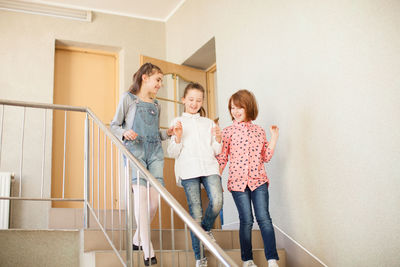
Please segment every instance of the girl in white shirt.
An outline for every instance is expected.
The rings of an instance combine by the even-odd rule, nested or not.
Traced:
[[[171,139],[168,148],[168,154],[175,159],[175,172],[177,184],[184,188],[188,203],[190,214],[196,221],[200,223],[203,229],[208,232],[211,238],[214,239],[210,231],[223,205],[221,178],[219,174],[219,165],[215,156],[221,152],[221,132],[219,127],[211,120],[205,117],[205,112],[202,107],[205,92],[203,87],[197,83],[189,83],[184,90],[184,95],[181,101],[184,103],[185,111],[182,116],[174,119],[171,125],[174,126],[174,134]],[[196,267],[207,267],[207,261],[202,252],[199,240],[191,231],[192,245],[195,255],[196,263]],[[201,185],[203,185],[207,193],[209,200],[209,204],[203,217],[201,195]]]

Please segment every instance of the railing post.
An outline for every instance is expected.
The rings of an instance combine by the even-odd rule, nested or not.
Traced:
[[[89,108],[77,107],[49,104],[4,100],[0,99],[0,103],[3,107],[0,117],[0,153],[2,148],[4,121],[4,105],[18,106],[24,109],[22,128],[20,174],[19,196],[13,197],[0,197],[0,200],[45,201],[75,201],[84,202],[83,215],[84,213],[84,228],[87,229],[90,225],[90,213],[102,232],[123,266],[129,267],[133,267],[132,236],[132,232],[134,203],[133,199],[131,174],[130,169],[133,168],[137,170],[137,180],[139,189],[140,173],[147,177],[147,190],[149,190],[149,183],[159,194],[160,240],[160,250],[161,266],[163,265],[162,248],[161,197],[164,199],[165,203],[171,207],[172,243],[172,247],[175,248],[174,216],[175,212],[185,223],[185,236],[188,237],[187,230],[188,226],[209,249],[219,262],[228,267],[235,267],[239,266],[226,253],[226,252],[210,239],[198,223],[194,221],[184,208],[177,201],[156,179],[129,151],[121,142],[101,121]],[[26,112],[26,108],[33,108],[59,110],[65,110],[64,133],[64,155],[66,150],[66,125],[67,111],[86,112],[84,131],[84,178],[83,182],[84,190],[84,198],[64,198],[64,191],[65,187],[63,186],[63,196],[60,198],[55,197],[44,198],[43,183],[40,198],[22,197],[22,189],[24,145]],[[99,198],[100,188],[100,129],[110,139],[111,145],[111,190],[113,193],[113,151],[112,141],[118,149],[118,162],[119,164],[118,173],[119,219],[120,244],[119,251],[114,244],[114,240],[113,236],[110,238],[106,228],[106,216],[104,222],[104,227],[100,221],[100,202]],[[97,164],[97,216],[95,211],[94,198],[94,172],[94,139],[95,135],[94,128],[94,122],[98,125]],[[121,200],[123,193],[122,184],[125,180],[126,223],[125,228],[121,228],[122,223],[121,214]],[[44,116],[44,126],[42,174],[42,182],[44,178],[44,174],[46,129],[46,110]],[[122,230],[126,231],[126,250],[127,256],[125,261],[122,256]],[[125,178],[121,177],[122,172],[121,163],[122,156],[126,158],[125,171]],[[63,184],[65,183],[65,155],[63,161]],[[140,239],[140,220],[138,220],[137,229],[139,237],[139,245],[141,244]],[[141,252],[137,253],[138,260],[137,265],[140,265]],[[186,239],[186,248],[185,252],[189,251]],[[91,131],[90,135],[90,120],[92,120]],[[114,228],[112,219],[112,236]],[[279,230],[289,238],[285,233],[274,225]],[[113,194],[111,194],[112,201],[113,203]],[[138,189],[138,199],[140,194]],[[107,146],[105,138],[105,147]],[[104,174],[106,175],[106,166]],[[105,149],[104,154],[108,151]],[[137,203],[139,207],[141,203]]]
[[[132,200],[132,181],[130,177],[130,160],[128,159],[126,161],[125,170],[125,174],[126,196],[126,202],[125,204],[126,208],[126,212],[125,216],[127,228],[126,231],[126,245],[127,261],[127,265],[128,267],[132,267],[133,265],[132,241],[132,224],[133,216],[132,211],[133,213]]]
[[[89,183],[90,175],[90,170],[89,163],[90,165],[89,154],[89,122],[88,113],[86,113],[85,123],[85,127],[84,148],[84,206],[83,210],[84,218],[84,229],[87,229],[89,226],[89,211],[88,202],[90,198],[89,191],[90,181]]]

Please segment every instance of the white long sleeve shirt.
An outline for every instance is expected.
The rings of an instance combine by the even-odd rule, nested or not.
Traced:
[[[212,134],[212,128],[216,125],[213,121],[207,118],[199,116],[199,113],[195,114],[183,113],[181,117],[177,117],[172,121],[171,126],[180,121],[182,125],[183,132],[180,144],[176,143],[176,136],[171,137],[167,150],[169,155],[175,159],[175,172],[177,185],[180,185],[181,180],[217,174],[219,175],[219,165],[215,156],[221,152],[222,144],[217,142]]]

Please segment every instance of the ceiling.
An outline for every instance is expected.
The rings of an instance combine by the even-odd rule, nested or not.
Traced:
[[[32,6],[40,6],[41,10],[46,10],[51,6],[67,8],[78,9],[84,11],[90,11],[144,19],[166,22],[180,7],[184,4],[185,0],[114,0],[108,0],[0,0],[0,4],[3,2],[14,2],[17,7],[25,2]],[[189,66],[202,69],[206,69],[216,62],[215,49],[215,39],[213,38],[205,44],[190,56],[183,64]],[[67,43],[62,43],[67,45]]]
[[[26,2],[39,3],[71,8],[82,9],[92,11],[131,17],[160,21],[167,21],[186,0],[111,0],[50,0],[25,0]]]
[[[205,70],[207,69],[216,62],[216,53],[215,42],[215,38],[213,38],[210,40],[200,48],[191,56],[185,61],[181,64],[188,66]]]

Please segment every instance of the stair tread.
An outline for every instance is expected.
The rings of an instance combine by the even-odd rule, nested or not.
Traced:
[[[159,250],[155,250],[156,255],[159,261],[163,258],[164,266],[193,266],[194,262],[194,255],[193,251],[163,251],[162,255]],[[120,266],[121,264],[119,261],[117,255],[112,251],[108,250],[106,251],[95,251],[87,253],[87,255],[91,255],[95,259],[95,267],[103,267]],[[263,249],[254,249],[253,254],[255,263],[259,266],[268,266],[267,259],[266,261]],[[235,262],[240,266],[241,262],[240,249],[233,249],[229,250],[224,250],[232,259]],[[218,267],[218,260],[210,251],[206,251],[206,256],[208,259],[209,267]],[[278,252],[280,259],[278,262],[280,267],[286,267],[286,253],[284,249],[279,249]],[[133,258],[133,266],[138,266],[138,257],[142,260],[143,252],[134,251]],[[121,257],[125,259],[126,255],[126,251],[121,251]],[[139,260],[139,265],[143,265],[143,262]]]
[[[162,233],[162,245],[163,249],[170,250],[172,246],[171,240],[173,235],[175,238],[175,248],[179,250],[185,250],[187,245],[191,249],[191,241],[190,232],[183,229],[171,230],[170,229],[156,230],[152,229],[152,233],[151,237],[154,249],[160,249],[160,233]],[[106,250],[111,248],[102,231],[100,230],[93,229],[89,230],[85,230],[85,236],[84,234],[85,244],[84,249],[85,251],[100,250]],[[212,229],[213,233],[218,245],[223,249],[239,249],[239,235],[238,230],[228,230]],[[117,248],[125,249],[126,241],[125,230],[120,231],[107,231],[109,238],[112,239]],[[253,230],[253,237],[252,241],[254,249],[261,249],[264,247],[261,234],[260,234],[259,230]]]
[[[85,251],[85,253],[89,253],[93,252],[100,253],[114,253],[114,251],[112,250],[91,250],[89,251]],[[164,252],[192,252],[194,251],[190,249],[188,250],[176,249],[174,250],[162,250]],[[224,249],[224,251],[231,251],[235,252],[236,251],[240,251],[240,249]],[[254,249],[254,248],[251,250],[256,251],[264,251],[264,249],[262,248],[258,248]],[[278,249],[276,250],[278,251],[286,251],[282,248]],[[133,253],[142,253],[142,251],[133,251]],[[158,249],[153,250],[156,252],[160,252],[162,251]],[[121,252],[126,252],[126,250],[121,250]]]

